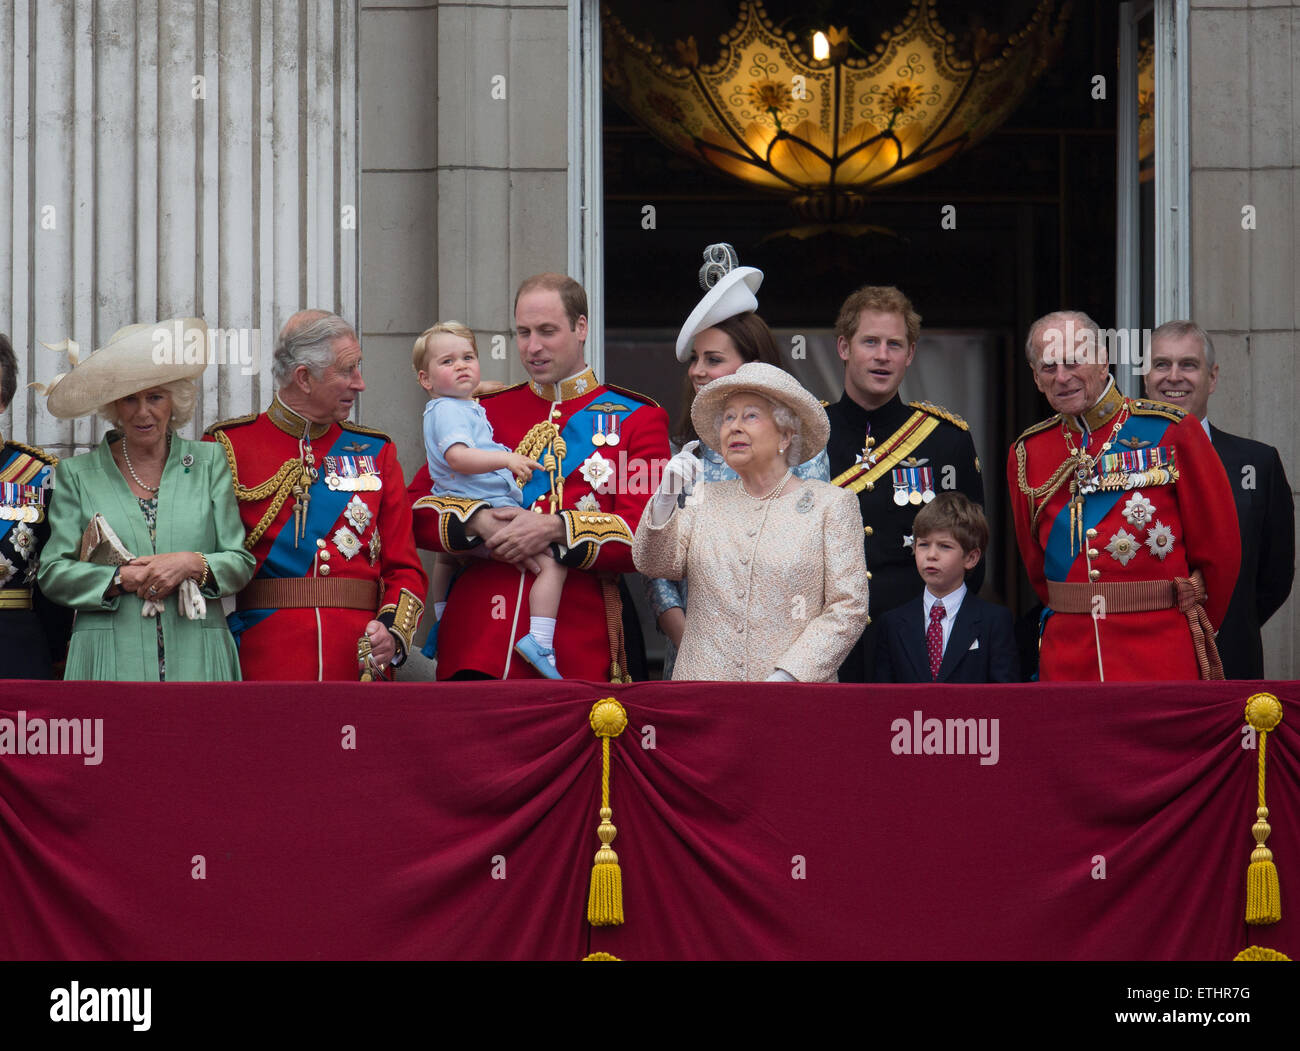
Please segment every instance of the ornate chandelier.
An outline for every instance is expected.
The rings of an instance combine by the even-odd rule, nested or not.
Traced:
[[[786,194],[801,217],[817,223],[850,221],[862,214],[865,190],[899,183],[935,168],[993,131],[1008,117],[1058,50],[1070,4],[1057,13],[1057,0],[1040,0],[1027,25],[1004,40],[979,29],[964,46],[938,23],[935,0],[914,0],[905,21],[886,34],[866,58],[849,55],[852,44],[847,26],[817,34],[811,54],[797,35],[773,24],[760,0],[742,0],[736,25],[723,35],[717,60],[702,65],[694,37],[672,43],[675,61],[631,34],[607,7],[604,13],[604,83],[615,99],[666,145],[753,186]]]

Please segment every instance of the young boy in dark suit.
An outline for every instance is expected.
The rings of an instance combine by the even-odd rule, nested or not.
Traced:
[[[982,601],[966,590],[965,575],[978,564],[990,533],[981,508],[959,492],[948,492],[938,496],[918,512],[913,523],[913,544],[916,566],[926,586],[920,597],[884,614],[876,663],[877,682],[917,683],[924,682],[971,683],[1020,682],[1018,657],[1011,614],[1006,608]]]

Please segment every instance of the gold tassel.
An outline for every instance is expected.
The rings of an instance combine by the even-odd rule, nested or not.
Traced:
[[[618,832],[611,820],[612,812],[610,804],[610,739],[619,735],[627,726],[627,714],[622,705],[612,697],[595,702],[588,719],[595,735],[601,739],[602,755],[602,782],[600,820],[597,832],[601,845],[595,856],[590,887],[587,915],[589,923],[595,926],[609,926],[620,925],[624,922],[620,868],[617,855],[610,845]]]
[[[1281,917],[1280,886],[1272,851],[1264,845],[1272,829],[1267,821],[1269,814],[1265,801],[1266,737],[1281,721],[1283,714],[1282,705],[1276,696],[1268,693],[1257,693],[1248,698],[1245,709],[1245,720],[1256,732],[1258,739],[1258,798],[1257,819],[1251,829],[1257,845],[1252,852],[1247,874],[1247,899],[1245,922],[1251,925],[1266,925],[1279,922]]]

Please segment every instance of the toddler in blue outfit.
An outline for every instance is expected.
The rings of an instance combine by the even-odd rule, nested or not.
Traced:
[[[485,411],[472,396],[480,381],[480,369],[474,333],[462,323],[450,321],[437,323],[416,339],[413,358],[420,384],[431,396],[423,414],[423,433],[433,495],[485,500],[491,507],[522,506],[521,482],[526,483],[534,470],[542,470],[541,464],[495,441]],[[546,678],[562,678],[556,666],[553,642],[560,597],[567,571],[549,555],[538,558],[540,568],[530,591],[530,631],[516,645],[515,650]],[[431,584],[435,622],[423,652],[432,658],[436,648],[437,621],[441,618],[452,579],[459,564],[453,555],[437,554]],[[485,542],[506,524],[481,514],[474,526]]]

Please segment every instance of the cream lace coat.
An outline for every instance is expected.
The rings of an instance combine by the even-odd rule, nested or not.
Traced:
[[[682,643],[673,674],[673,680],[763,681],[778,667],[804,682],[835,682],[837,669],[868,621],[868,585],[859,502],[852,494],[826,483],[809,481],[771,501],[759,501],[745,494],[737,481],[698,484],[692,497],[658,529],[650,524],[649,505],[635,533],[633,552],[636,568],[646,576],[674,579],[689,576],[691,592]]]

